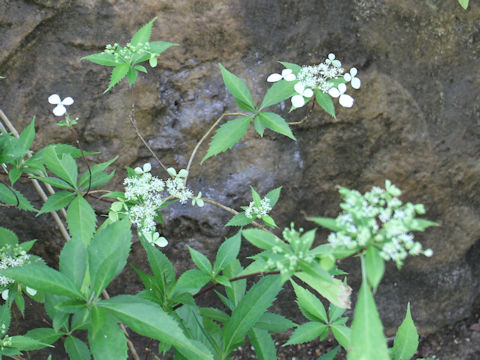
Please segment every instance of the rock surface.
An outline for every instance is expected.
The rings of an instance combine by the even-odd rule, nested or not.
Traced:
[[[192,168],[191,187],[206,196],[235,208],[250,202],[250,184],[262,194],[282,184],[282,197],[273,214],[282,228],[291,222],[309,229],[305,216],[336,216],[338,208],[337,184],[364,191],[389,179],[403,190],[403,200],[425,204],[428,217],[441,225],[416,237],[435,252],[434,257],[409,259],[401,272],[390,266],[376,296],[388,332],[397,327],[404,313],[407,302],[411,301],[413,316],[421,331],[427,333],[468,316],[479,293],[480,185],[480,73],[478,68],[480,52],[480,6],[474,2],[466,12],[453,0],[402,1],[386,0],[297,1],[251,0],[148,0],[133,2],[128,0],[0,1],[0,76],[0,107],[20,130],[36,115],[37,119],[36,148],[55,142],[73,143],[69,133],[57,126],[46,98],[53,92],[76,99],[70,113],[80,118],[81,140],[89,151],[101,151],[98,161],[118,156],[117,169],[152,161],[155,174],[162,175],[162,169],[155,164],[129,124],[130,92],[125,82],[103,95],[110,76],[108,70],[79,58],[102,50],[106,43],[126,43],[139,27],[157,15],[151,39],[176,42],[182,46],[167,50],[159,59],[159,67],[140,77],[135,91],[138,125],[166,166],[185,167],[196,142],[221,113],[235,110],[234,102],[224,87],[217,65],[219,61],[245,81],[259,100],[267,88],[266,75],[280,70],[279,60],[303,64],[317,64],[333,51],[348,67],[357,66],[363,89],[353,93],[356,101],[353,109],[338,109],[336,122],[318,109],[309,114],[306,108],[284,116],[295,122],[308,115],[308,120],[294,129],[297,142],[269,133],[262,139],[249,131],[242,142],[229,151]],[[231,216],[207,205],[203,211],[186,206],[176,206],[166,213],[165,235],[171,241],[166,253],[181,271],[192,266],[186,251],[187,244],[212,256],[227,233],[222,227]],[[13,209],[1,210],[2,225],[17,230],[22,240],[38,239],[35,251],[54,265],[62,241],[49,216],[20,218]],[[140,285],[134,274],[127,271],[111,292],[137,291]],[[358,264],[353,261],[345,266],[351,273],[350,282],[358,287]],[[131,262],[143,266],[143,251],[134,247]],[[110,188],[119,188],[125,172],[121,171]],[[279,307],[291,300],[291,294],[286,294]],[[205,155],[205,145],[196,158]],[[327,239],[323,231],[317,241]]]

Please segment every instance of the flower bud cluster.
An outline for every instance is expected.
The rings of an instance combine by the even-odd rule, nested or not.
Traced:
[[[30,263],[30,257],[22,247],[18,245],[11,245],[7,244],[0,248],[0,269],[4,269],[23,266],[22,265]],[[0,286],[5,287],[14,282],[14,280],[4,276],[0,276]]]
[[[108,44],[103,52],[106,54],[113,55],[117,63],[128,62],[132,57],[144,54],[145,53],[150,53],[150,43],[139,43],[136,45],[132,45],[131,43],[127,43],[126,47],[123,47],[116,43],[114,45]]]
[[[0,349],[2,352],[5,348],[6,347],[11,347],[13,344],[11,337],[8,336],[10,335],[5,335],[5,337],[4,338],[0,340]],[[5,324],[2,324],[2,332],[3,330],[3,326],[5,326]]]
[[[356,76],[357,72],[357,68],[352,68],[349,73],[344,74],[344,70],[340,61],[336,58],[334,54],[330,53],[323,63],[312,66],[303,66],[296,75],[292,69],[284,69],[281,74],[273,73],[267,79],[268,82],[276,82],[281,80],[290,81],[295,81],[294,89],[296,93],[291,99],[293,108],[299,108],[304,106],[313,96],[316,91],[327,93],[332,97],[339,98],[340,105],[347,107],[352,107],[354,100],[350,95],[345,94],[347,87],[345,83],[350,82],[353,88],[359,89],[361,85],[361,81]]]
[[[250,219],[257,219],[262,217],[263,216],[268,214],[272,209],[270,202],[270,199],[269,199],[265,197],[261,200],[259,205],[256,204],[255,201],[250,202],[249,206],[245,209],[245,216]]]
[[[432,256],[432,249],[423,250],[421,244],[415,241],[410,231],[417,230],[419,221],[414,217],[418,214],[424,214],[425,210],[422,204],[414,205],[410,203],[403,204],[398,198],[401,194],[400,190],[387,179],[385,189],[374,187],[368,192],[363,195],[357,191],[341,188],[340,191],[343,201],[340,206],[344,210],[336,219],[336,224],[341,230],[330,234],[328,240],[333,248],[341,247],[353,250],[360,250],[370,246],[378,247],[383,260],[394,260],[400,268],[404,260],[408,255],[419,255]]]

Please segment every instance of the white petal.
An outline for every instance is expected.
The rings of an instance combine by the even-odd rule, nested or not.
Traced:
[[[312,97],[313,96],[313,92],[312,89],[305,89],[304,94],[303,92],[303,96],[307,97],[308,98]]]
[[[282,75],[281,75],[277,73],[275,73],[271,74],[267,79],[267,82],[276,82],[282,79]]]
[[[145,163],[143,167],[143,172],[150,172],[152,167],[150,163]]]
[[[3,299],[3,300],[7,301],[8,299],[9,294],[9,290],[7,288],[6,290],[2,291],[1,295]]]
[[[350,73],[352,76],[352,77],[356,76],[358,71],[357,70],[354,66],[352,69],[351,67]]]
[[[68,106],[73,104],[74,102],[73,98],[69,97],[65,98],[62,102],[63,105],[67,105]]]
[[[26,291],[29,295],[34,296],[37,294],[37,290],[35,289],[33,289],[27,286],[26,289]]]
[[[347,88],[345,84],[343,83],[342,83],[338,85],[338,89],[340,92],[340,94],[344,94],[346,92]]]
[[[299,82],[297,82],[294,87],[294,89],[297,93],[302,94],[303,94],[303,92],[305,88],[303,83]]]
[[[361,86],[361,82],[359,78],[355,77],[356,78],[353,78],[351,82],[351,86],[355,89],[359,89]]]
[[[350,81],[352,80],[352,76],[348,73],[347,73],[343,75],[345,76],[344,77],[345,81],[349,82]]]
[[[331,52],[328,56],[328,60],[329,58],[332,62],[335,58],[335,55],[332,53]]]
[[[159,239],[155,241],[155,245],[159,246],[160,247],[164,247],[169,244],[168,243],[167,239],[164,237],[160,237]]]
[[[349,108],[353,106],[354,100],[350,95],[342,94],[339,99],[339,103],[344,107]]]
[[[304,107],[305,101],[302,95],[296,95],[291,98],[292,105],[296,108]]]
[[[341,95],[338,89],[336,88],[330,88],[328,91],[329,95],[335,98],[339,97]]]
[[[59,96],[60,95],[54,94],[50,96],[49,95],[48,102],[51,104],[57,104],[61,103],[61,100]]]
[[[284,76],[284,79],[287,81],[292,81],[296,80],[296,78],[295,74],[291,73],[292,74],[286,74],[288,75]]]
[[[53,110],[54,115],[58,116],[62,116],[66,113],[66,109],[61,103],[57,105]]]
[[[139,175],[143,173],[142,169],[139,167],[137,167],[134,169],[135,173]]]
[[[284,76],[284,79],[287,75],[292,74],[292,70],[290,69],[285,69],[283,71],[282,69],[282,74],[281,74],[283,78]]]
[[[339,68],[340,66],[341,68],[341,62],[338,60],[333,60],[332,63],[332,65]]]

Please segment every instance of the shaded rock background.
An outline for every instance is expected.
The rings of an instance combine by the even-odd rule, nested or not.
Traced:
[[[273,214],[281,228],[294,221],[296,225],[311,228],[304,216],[337,216],[339,200],[336,185],[367,191],[374,185],[382,186],[386,177],[403,190],[402,200],[425,204],[428,217],[442,225],[416,237],[435,252],[434,258],[410,258],[401,272],[390,266],[376,296],[388,334],[399,325],[408,301],[421,332],[429,333],[468,316],[479,295],[480,217],[480,71],[480,6],[473,2],[464,12],[455,0],[340,0],[334,1],[214,0],[141,1],[87,0],[0,0],[0,74],[8,78],[0,81],[0,107],[20,130],[36,115],[37,121],[36,149],[54,142],[74,143],[68,132],[58,127],[46,98],[53,93],[75,98],[75,104],[69,108],[70,114],[80,117],[79,132],[87,150],[103,152],[96,159],[101,162],[119,154],[116,164],[119,171],[110,189],[120,189],[125,166],[136,166],[151,161],[156,175],[164,175],[135,134],[128,121],[131,94],[125,82],[103,95],[109,80],[109,70],[79,58],[102,50],[107,42],[125,44],[139,27],[158,15],[151,39],[176,42],[182,46],[169,49],[159,59],[159,66],[140,76],[136,86],[137,118],[141,131],[167,166],[185,167],[193,147],[211,123],[225,111],[235,110],[235,104],[224,86],[217,66],[219,62],[246,81],[259,101],[267,88],[266,75],[281,70],[278,60],[310,65],[320,62],[333,51],[346,67],[357,66],[363,87],[353,94],[357,102],[352,109],[338,109],[336,121],[318,109],[310,114],[306,108],[287,115],[281,106],[277,107],[291,121],[298,121],[308,114],[308,120],[294,130],[297,142],[269,133],[261,140],[252,130],[234,149],[191,168],[191,188],[236,209],[250,201],[250,184],[262,194],[277,186],[283,186],[282,197]],[[213,257],[227,231],[222,227],[231,216],[207,205],[203,211],[186,206],[177,206],[166,212],[165,236],[171,241],[166,252],[181,272],[192,266],[186,248],[187,244]],[[22,240],[39,239],[34,250],[54,266],[63,242],[47,214],[37,218],[1,208],[2,225],[16,230]],[[130,270],[109,289],[113,293],[139,291],[139,282]],[[351,283],[358,287],[358,262],[344,263]],[[145,269],[144,254],[138,245],[133,248],[131,262]],[[286,290],[276,306],[286,314],[293,295]],[[327,233],[320,231],[317,242],[325,241]],[[31,200],[37,197],[26,188]],[[196,160],[206,152],[205,145]],[[244,256],[254,249],[246,248]]]

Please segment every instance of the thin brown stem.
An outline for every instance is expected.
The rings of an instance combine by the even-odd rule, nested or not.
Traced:
[[[297,122],[288,122],[288,125],[291,126],[297,126],[303,124],[310,116],[313,111],[313,110],[315,106],[315,101],[312,101],[312,106],[303,119]]]
[[[186,169],[188,173],[190,169],[194,158],[199,148],[203,142],[220,122],[224,117],[229,116],[247,116],[246,114],[242,113],[224,113],[219,117],[207,131],[197,144],[194,149],[190,157],[190,158]],[[185,184],[187,183],[188,175],[185,178]]]
[[[141,140],[145,146],[160,165],[164,170],[168,173],[167,167],[165,166],[155,153],[141,134],[138,128],[135,116],[135,101],[134,86],[132,86],[131,89],[131,99],[132,103],[131,107],[131,111],[129,119],[137,135]]]

